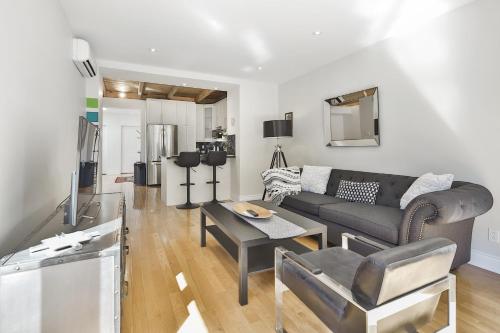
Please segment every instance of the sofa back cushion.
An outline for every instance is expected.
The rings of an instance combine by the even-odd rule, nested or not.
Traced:
[[[327,186],[327,194],[332,196],[336,195],[339,186],[340,180],[345,180],[357,182],[379,182],[379,189],[375,204],[380,205],[398,208],[400,207],[400,201],[402,196],[417,178],[415,177],[396,175],[347,170],[333,169]]]

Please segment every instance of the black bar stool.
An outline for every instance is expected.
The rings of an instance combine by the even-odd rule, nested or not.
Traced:
[[[216,170],[217,166],[221,166],[226,164],[227,158],[227,153],[224,151],[210,151],[207,156],[206,160],[202,163],[213,167],[213,177],[212,181],[205,182],[208,184],[213,184],[213,198],[212,203],[217,203],[218,201],[216,198],[216,184],[221,182],[217,181],[216,173]]]
[[[186,186],[187,190],[187,199],[185,204],[175,206],[178,209],[192,209],[200,207],[198,204],[194,204],[190,202],[190,189],[191,185],[196,185],[190,182],[190,169],[199,165],[200,163],[200,152],[180,152],[178,158],[174,163],[179,166],[186,168],[186,183],[179,184],[182,186]]]

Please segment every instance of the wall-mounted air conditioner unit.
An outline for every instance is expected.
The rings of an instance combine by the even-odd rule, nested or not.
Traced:
[[[82,39],[73,38],[73,61],[81,74],[85,77],[88,78],[96,76],[97,72],[97,66],[92,58],[89,43]]]

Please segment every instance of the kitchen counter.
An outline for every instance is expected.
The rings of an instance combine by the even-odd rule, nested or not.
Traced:
[[[162,157],[161,169],[161,200],[168,206],[176,205],[185,203],[186,199],[186,187],[180,185],[186,182],[186,169],[175,164],[175,161],[178,156],[174,156],[170,158]],[[213,195],[212,184],[207,184],[207,182],[212,181],[213,173],[213,167],[205,164],[201,163],[196,167],[192,168],[191,177],[191,182],[195,184],[191,186],[191,201],[194,203],[201,203],[211,201]],[[225,165],[217,167],[217,179],[220,183],[217,184],[217,200],[228,200],[231,196],[232,169],[236,166],[232,165],[236,162],[235,155],[229,156]],[[202,159],[207,157],[202,155]]]

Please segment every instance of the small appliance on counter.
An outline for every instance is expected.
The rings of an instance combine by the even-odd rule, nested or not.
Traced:
[[[215,139],[222,139],[225,134],[226,130],[222,129],[221,125],[220,127],[219,125],[216,129],[212,130],[212,138]]]

